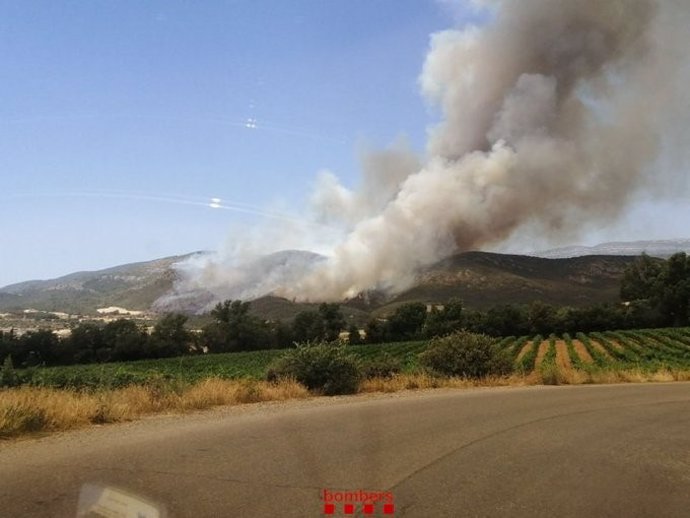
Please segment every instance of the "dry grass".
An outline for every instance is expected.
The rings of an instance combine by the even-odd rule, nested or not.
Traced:
[[[558,340],[555,342],[556,356],[556,362],[559,367],[564,370],[572,370],[572,365],[570,357],[568,351],[567,344],[562,340]]]
[[[448,378],[436,377],[422,373],[420,374],[401,374],[388,378],[375,378],[364,380],[360,385],[359,392],[365,393],[376,392],[395,392],[405,390],[440,388],[464,388],[486,386],[516,386],[532,384],[528,377],[515,375],[502,377],[496,376],[478,379],[472,379],[452,377]]]
[[[133,386],[117,390],[92,393],[43,388],[24,387],[0,390],[0,439],[33,433],[73,429],[91,424],[129,421],[144,415],[165,412],[173,413],[204,409],[215,406],[306,398],[312,396],[306,388],[292,380],[286,380],[275,383],[245,380],[224,380],[211,378],[179,390],[164,386]],[[565,367],[565,359],[554,364],[555,372],[544,373],[539,369],[526,376],[516,375],[478,379],[448,378],[435,377],[425,373],[396,375],[390,378],[374,378],[363,381],[358,389],[360,393],[388,392],[420,389],[534,385],[541,384],[566,384],[685,381],[690,381],[690,370],[663,370],[648,372],[637,369],[584,371]]]
[[[92,393],[43,388],[24,387],[0,391],[0,439],[33,432],[66,430],[94,423],[106,423],[132,420],[144,415],[165,412],[180,412],[202,409],[220,405],[234,405],[247,403],[305,398],[311,396],[305,387],[291,380],[286,380],[276,383],[242,380],[208,379],[178,392],[165,387],[155,386],[132,386],[117,390]]]
[[[548,351],[550,344],[549,340],[544,340],[539,344],[537,354],[535,361],[535,367],[539,367],[542,363],[545,356]],[[535,346],[536,348],[536,343]]]
[[[240,404],[267,401],[281,401],[291,399],[302,399],[310,396],[308,390],[297,382],[290,380],[283,380],[277,383],[260,382],[243,380],[235,381],[216,379],[208,379],[195,385],[189,390],[182,394],[178,403],[178,408],[183,410],[194,409],[202,409],[211,406]]]
[[[579,370],[571,369],[565,369],[556,363],[547,367],[534,372],[529,376],[533,384],[558,385],[574,385],[592,383],[588,373]]]

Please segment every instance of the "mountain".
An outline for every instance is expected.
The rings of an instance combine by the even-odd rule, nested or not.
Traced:
[[[389,313],[397,306],[407,302],[420,301],[430,303],[443,303],[454,297],[462,299],[467,307],[483,309],[499,304],[516,303],[529,303],[536,300],[561,306],[584,306],[597,303],[618,302],[620,282],[625,268],[634,261],[636,257],[622,256],[587,256],[563,259],[550,259],[519,255],[512,255],[481,252],[469,252],[452,256],[439,262],[420,273],[414,286],[375,308],[374,314]]]
[[[152,309],[158,312],[185,312],[198,313],[210,310],[219,300],[256,300],[276,291],[286,279],[299,279],[312,270],[317,263],[324,260],[324,256],[312,252],[300,250],[283,250],[237,264],[224,264],[222,257],[210,256],[198,259],[179,266],[179,280],[170,291],[164,294],[153,304]],[[199,277],[204,279],[204,287],[200,288],[196,281]]]
[[[619,284],[624,270],[636,258],[623,255],[587,255],[569,258],[549,258],[479,252],[469,252],[451,256],[421,271],[412,287],[393,296],[379,292],[370,292],[343,303],[343,310],[349,320],[360,323],[370,317],[388,314],[405,302],[443,303],[454,297],[462,299],[468,307],[483,308],[506,303],[528,303],[537,300],[558,305],[582,306],[597,303],[618,301]],[[233,298],[231,293],[221,295],[201,290],[180,291],[175,284],[179,274],[172,265],[193,257],[204,257],[202,252],[171,257],[148,262],[129,264],[94,272],[79,272],[52,280],[23,282],[0,289],[0,311],[30,308],[71,313],[92,314],[100,307],[117,306],[133,310],[182,311],[194,313],[212,306],[219,298]],[[315,304],[301,303],[274,296],[261,296],[252,302],[252,312],[265,318],[290,320],[300,311],[317,308]],[[245,271],[252,276],[269,269],[269,277],[274,277],[276,269],[301,267],[320,261],[321,257],[307,252],[287,251],[262,258],[256,268],[249,266]],[[240,286],[246,290],[252,284],[243,281]]]
[[[0,310],[35,309],[45,311],[57,311],[79,314],[94,314],[97,308],[112,306],[118,306],[134,310],[148,310],[157,299],[172,289],[176,274],[171,265],[204,252],[168,257],[151,261],[128,264],[97,271],[78,272],[50,280],[33,280],[6,286],[0,289]]]
[[[686,252],[690,253],[690,239],[677,239],[673,240],[660,240],[625,242],[614,242],[604,243],[589,247],[585,246],[574,246],[559,248],[538,252],[533,255],[544,258],[567,258],[591,255],[599,255],[638,256],[644,253],[653,257],[666,258],[678,252]]]

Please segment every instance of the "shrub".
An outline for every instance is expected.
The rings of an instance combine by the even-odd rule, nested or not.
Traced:
[[[328,343],[307,343],[298,346],[272,362],[268,368],[266,378],[270,381],[275,381],[286,378],[292,378],[309,389],[321,392],[325,395],[347,394],[356,393],[362,376],[361,368],[356,358],[346,351],[345,347]]]
[[[365,363],[363,369],[365,378],[369,379],[378,377],[381,378],[391,378],[392,376],[401,372],[402,368],[401,361],[388,353],[382,355]]]
[[[459,376],[471,378],[478,378],[493,374],[497,375],[506,374],[512,370],[512,365],[509,357],[505,352],[501,352],[492,338],[486,335],[462,331],[444,337],[432,339],[426,350],[419,355],[420,364],[427,369],[436,374],[447,376]]]
[[[11,356],[9,354],[5,359],[2,366],[0,370],[0,387],[11,387],[19,385],[20,381],[18,376],[14,368]]]

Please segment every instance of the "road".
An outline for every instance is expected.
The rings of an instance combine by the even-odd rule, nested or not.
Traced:
[[[383,514],[383,502],[378,502],[369,516],[359,502],[354,509],[359,516],[432,517],[495,516],[526,517],[583,517],[690,516],[690,383],[473,389],[332,398],[217,409],[192,415],[154,417],[135,422],[91,428],[35,439],[0,442],[0,517],[74,517],[81,485],[90,482],[122,488],[163,504],[171,517],[300,517],[325,516],[324,488],[332,498],[357,491],[377,492],[393,501],[393,514]],[[336,516],[346,516],[343,502],[333,502]]]

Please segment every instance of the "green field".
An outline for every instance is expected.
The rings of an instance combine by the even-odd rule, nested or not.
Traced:
[[[192,382],[211,377],[217,377],[229,379],[244,378],[262,378],[269,363],[284,353],[282,349],[182,357],[165,359],[99,364],[36,368],[17,371],[23,382],[30,385],[63,388],[114,388],[136,383],[144,383],[151,380],[164,379]],[[381,344],[373,344],[349,346],[350,350],[365,362],[374,360],[387,353],[401,361],[404,371],[413,370],[416,365],[416,355],[424,349],[426,342],[421,341]]]
[[[517,372],[527,375],[537,370],[556,365],[565,370],[593,371],[635,369],[651,372],[663,369],[690,370],[690,328],[662,329],[611,332],[544,337],[509,337],[499,340],[499,345],[513,360]],[[285,351],[279,350],[259,351],[219,354],[130,362],[27,369],[16,371],[24,384],[62,388],[113,388],[156,380],[170,380],[184,382],[192,382],[211,377],[231,379],[242,378],[262,378],[269,363]],[[417,354],[426,348],[426,341],[349,346],[350,350],[365,363],[387,354],[401,361],[403,372],[413,372],[417,367]]]

